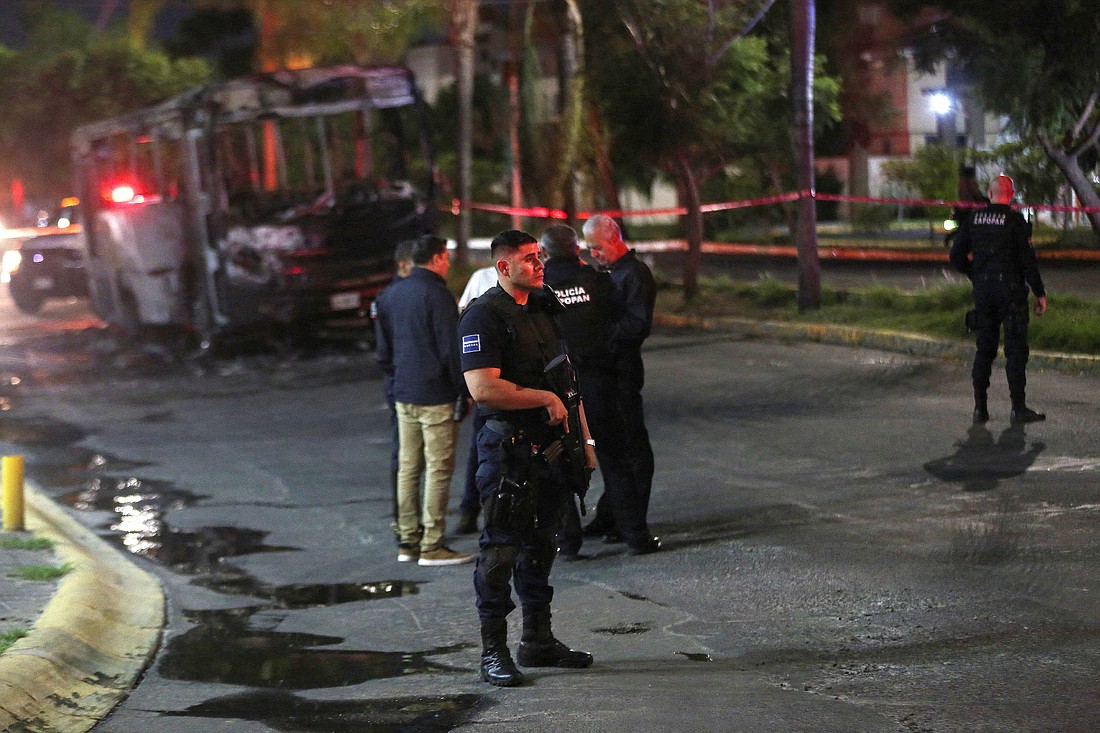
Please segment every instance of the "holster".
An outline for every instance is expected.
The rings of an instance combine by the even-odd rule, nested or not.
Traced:
[[[517,483],[505,475],[484,505],[486,526],[507,533],[518,533],[530,528],[535,523],[535,509],[534,492],[529,482]]]
[[[524,438],[523,432],[516,432],[500,443],[501,480],[484,504],[484,513],[486,525],[502,532],[511,533],[522,532],[537,524],[535,495],[537,479],[533,470],[533,445]]]

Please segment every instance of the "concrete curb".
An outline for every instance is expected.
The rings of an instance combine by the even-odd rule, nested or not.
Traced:
[[[59,589],[28,634],[0,657],[0,730],[16,733],[84,733],[101,720],[129,693],[155,652],[165,620],[165,599],[158,579],[139,568],[42,494],[27,486],[26,496],[28,530],[55,541],[57,555],[73,567],[61,580]]]
[[[911,333],[863,328],[831,324],[758,321],[731,317],[704,317],[667,315],[655,315],[655,322],[661,325],[682,328],[695,328],[710,331],[726,331],[739,334],[794,339],[872,348],[921,356],[971,360],[974,353],[973,340],[935,338]],[[1031,350],[1029,358],[1029,367],[1042,369],[1046,368],[1076,373],[1100,374],[1100,357],[1096,356]]]

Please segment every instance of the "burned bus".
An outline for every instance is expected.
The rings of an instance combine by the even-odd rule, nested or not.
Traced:
[[[138,337],[166,331],[184,333],[203,345],[232,334],[350,332],[369,337],[370,302],[392,277],[395,243],[437,229],[433,167],[422,101],[411,72],[403,67],[342,66],[278,72],[208,85],[127,115],[83,126],[74,132],[72,150],[84,213],[83,242],[87,278],[94,311],[104,320]]]

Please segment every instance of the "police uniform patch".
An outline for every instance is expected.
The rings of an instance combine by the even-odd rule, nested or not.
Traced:
[[[471,334],[462,337],[462,353],[478,353],[481,351],[480,338],[480,334]]]

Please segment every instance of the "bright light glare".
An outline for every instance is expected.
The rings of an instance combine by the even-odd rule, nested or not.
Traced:
[[[63,229],[69,227],[71,222],[67,217],[60,217],[57,222],[57,227]]]
[[[0,260],[0,282],[5,283],[10,282],[10,277],[14,272],[18,270],[21,263],[22,257],[20,252],[16,250],[8,250],[3,253],[2,260]]]
[[[953,105],[951,97],[945,93],[938,92],[931,95],[929,99],[929,105],[932,112],[937,115],[942,115],[951,111]]]
[[[952,231],[956,229],[958,225],[954,219],[946,219],[943,224],[944,231]]]
[[[114,188],[111,192],[111,200],[116,203],[123,203],[131,201],[135,198],[135,192],[132,186],[125,185],[121,185]]]

